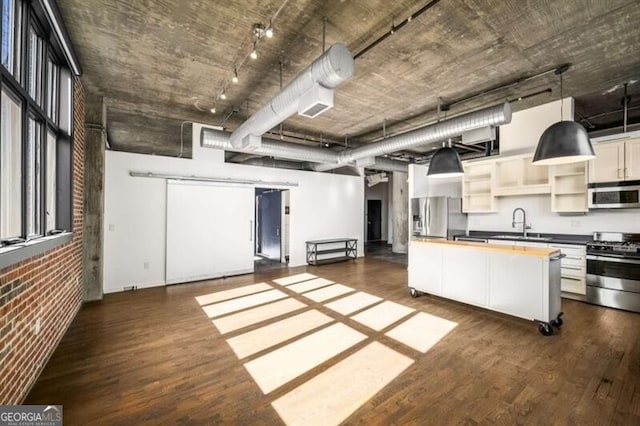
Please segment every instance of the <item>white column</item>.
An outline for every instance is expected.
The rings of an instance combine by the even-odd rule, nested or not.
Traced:
[[[408,195],[408,173],[394,172],[392,182],[393,214],[393,235],[392,252],[397,253],[407,253],[408,249],[408,206],[409,202]]]

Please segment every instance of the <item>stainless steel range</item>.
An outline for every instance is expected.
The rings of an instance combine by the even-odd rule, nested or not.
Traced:
[[[592,241],[587,244],[587,291],[586,298],[588,302],[604,306],[612,307],[636,312],[640,312],[640,234],[635,234],[596,232]]]

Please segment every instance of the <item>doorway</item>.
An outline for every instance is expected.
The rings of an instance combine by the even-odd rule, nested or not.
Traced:
[[[267,188],[255,188],[255,233],[254,260],[256,270],[261,270],[281,267],[288,262],[288,252],[287,254],[288,242],[288,221],[285,221],[285,210],[288,214],[288,190],[284,190]]]
[[[381,240],[382,232],[382,200],[367,200],[367,241],[377,241]]]

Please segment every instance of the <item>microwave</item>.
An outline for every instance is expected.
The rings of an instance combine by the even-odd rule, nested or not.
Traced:
[[[588,193],[588,206],[590,209],[603,208],[640,208],[640,181],[625,181],[623,182],[601,183],[589,184]]]

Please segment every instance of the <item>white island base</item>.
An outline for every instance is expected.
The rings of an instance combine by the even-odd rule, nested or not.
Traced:
[[[410,293],[414,298],[422,292],[458,301],[514,316],[539,322],[539,330],[543,335],[553,335],[553,326],[562,326],[561,295],[560,250],[534,247],[512,246],[424,238],[412,240],[409,247],[408,284]]]

